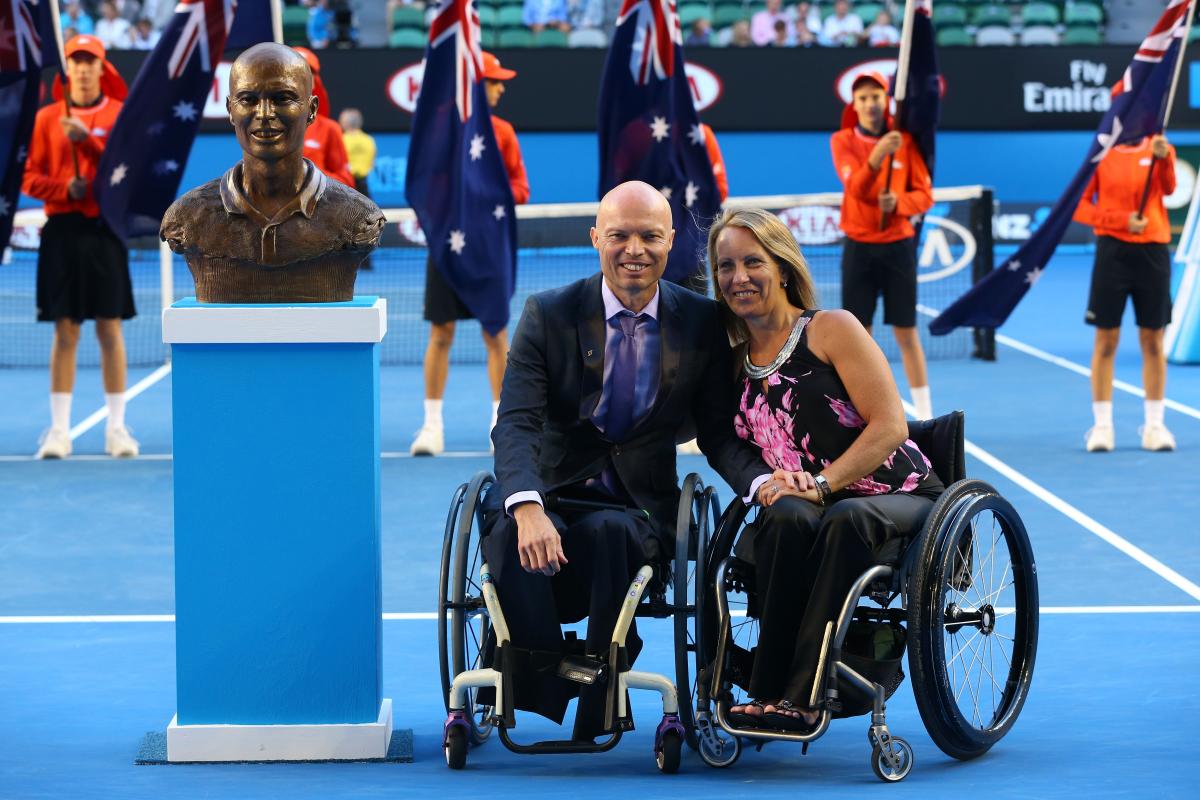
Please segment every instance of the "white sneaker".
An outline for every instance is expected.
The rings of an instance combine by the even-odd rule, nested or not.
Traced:
[[[681,455],[703,455],[697,441],[694,437],[693,439],[677,445],[677,453]]]
[[[444,451],[444,434],[442,429],[423,426],[418,432],[410,448],[410,454],[414,456],[438,456]]]
[[[126,426],[106,428],[105,437],[105,452],[115,458],[133,458],[139,455],[139,444],[131,435]]]
[[[1115,434],[1113,426],[1109,425],[1097,425],[1090,428],[1086,435],[1086,448],[1088,452],[1102,452],[1113,451],[1115,444]]]
[[[34,457],[40,459],[65,459],[72,451],[72,444],[69,433],[66,429],[51,427],[44,432],[39,441],[39,447]]]
[[[1149,451],[1173,451],[1176,446],[1175,439],[1168,429],[1162,423],[1143,426],[1139,431],[1142,438],[1142,448]]]

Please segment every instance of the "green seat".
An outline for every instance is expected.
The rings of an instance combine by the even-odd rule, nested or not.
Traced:
[[[977,8],[972,15],[972,24],[978,27],[1010,27],[1012,19],[1012,15],[1006,7],[994,3]]]
[[[686,29],[700,19],[710,18],[711,13],[708,4],[688,3],[679,7],[679,16],[681,25]]]
[[[396,48],[413,48],[424,49],[427,43],[427,37],[424,31],[412,28],[402,28],[392,32],[389,37],[389,46]]]
[[[948,27],[956,28],[966,26],[968,19],[968,15],[966,10],[963,6],[957,5],[948,4],[937,6],[933,16],[933,26],[938,30]]]
[[[1032,2],[1023,6],[1021,10],[1021,21],[1024,26],[1057,26],[1061,20],[1058,7],[1049,3],[1041,2]]]
[[[485,29],[481,29],[481,44],[484,49],[492,49],[497,47],[497,41],[498,33],[494,30]]]
[[[509,5],[501,7],[497,13],[495,23],[502,28],[524,28],[523,15],[523,7],[519,5]]]
[[[401,6],[394,9],[392,16],[392,25],[393,29],[406,28],[417,28],[421,29],[425,28],[424,10],[412,6]]]
[[[859,17],[865,27],[871,25],[880,12],[885,7],[881,4],[873,3],[864,3],[852,7],[851,12]],[[893,20],[894,24],[900,22],[899,20]],[[901,27],[900,23],[895,25],[897,28]]]
[[[718,29],[730,26],[739,21],[747,20],[748,16],[744,9],[740,6],[718,6],[713,13],[712,24],[713,28]]]
[[[504,48],[510,47],[521,48],[534,47],[534,37],[531,31],[521,28],[515,28],[513,29],[504,29],[500,31],[497,37],[497,47]]]
[[[1070,2],[1065,6],[1063,20],[1067,26],[1096,27],[1102,23],[1104,18],[1103,9],[1097,5],[1085,2]]]
[[[1082,46],[1099,45],[1103,43],[1103,37],[1098,27],[1089,27],[1073,26],[1067,28],[1062,37],[1060,44]]]
[[[302,6],[283,6],[281,19],[284,25],[295,24],[306,25],[309,13],[308,9]]]
[[[568,47],[568,34],[558,29],[547,28],[534,35],[533,40],[533,45],[539,47]]]
[[[490,6],[482,6],[477,9],[481,27],[484,28],[490,28],[496,25],[497,21],[497,13],[496,9]]]
[[[973,39],[964,27],[946,27],[937,31],[936,36],[936,41],[938,46],[969,46],[974,44]]]

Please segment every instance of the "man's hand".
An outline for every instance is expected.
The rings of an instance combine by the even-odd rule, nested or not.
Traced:
[[[60,124],[64,134],[71,142],[78,143],[82,142],[89,137],[89,131],[86,125],[81,121],[69,116],[60,117]]]
[[[782,497],[787,496],[796,496],[814,503],[819,502],[819,493],[812,475],[803,471],[776,470],[770,479],[764,482],[758,490],[757,499],[761,506],[768,507]]]
[[[562,565],[568,563],[562,548],[561,537],[540,504],[533,502],[518,504],[513,510],[513,516],[517,523],[518,533],[518,551],[522,568],[531,573],[539,573],[549,576],[559,573]]]
[[[1147,218],[1141,216],[1136,212],[1132,212],[1129,217],[1127,224],[1127,229],[1134,234],[1141,234],[1147,226],[1148,222]]]
[[[88,182],[85,178],[79,177],[71,179],[68,184],[68,196],[73,200],[82,200],[86,195],[88,187]]]
[[[871,167],[876,170],[880,169],[885,159],[899,151],[902,141],[901,134],[897,131],[891,131],[881,137],[874,147],[868,159]]]
[[[897,204],[897,196],[890,191],[885,190],[879,194],[878,199],[881,210],[885,213],[891,213],[895,211]]]
[[[1152,155],[1157,159],[1166,159],[1169,154],[1169,145],[1164,135],[1155,135],[1151,140]]]

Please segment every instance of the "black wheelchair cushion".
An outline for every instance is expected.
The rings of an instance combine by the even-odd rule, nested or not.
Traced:
[[[933,419],[908,422],[909,439],[916,443],[922,452],[930,461],[936,473],[946,487],[966,477],[965,450],[965,414],[961,411],[955,411]]]

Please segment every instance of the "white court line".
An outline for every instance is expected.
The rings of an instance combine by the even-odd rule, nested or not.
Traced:
[[[1044,606],[1039,609],[1039,613],[1045,615],[1108,615],[1153,614],[1189,614],[1200,613],[1200,604],[1192,605],[1098,606]],[[103,623],[174,623],[175,615],[80,615],[76,616],[0,616],[0,624],[60,624]],[[383,621],[435,621],[438,616],[436,612],[387,612],[382,615]],[[732,611],[732,616],[744,616],[744,612]]]
[[[170,364],[164,364],[130,388],[124,394],[126,401],[132,400],[169,374],[171,370]],[[107,407],[102,407],[96,411],[72,428],[69,432],[70,440],[74,440],[98,424],[108,416]]]
[[[1052,354],[1003,334],[995,332],[995,339],[999,343],[1046,362],[1088,378],[1092,377],[1090,368]],[[1200,410],[1166,397],[1163,402],[1166,407],[1196,419],[1200,419]],[[1144,389],[1114,378],[1113,384],[1114,388],[1138,397],[1145,398]],[[936,310],[919,304],[916,309],[925,316],[936,317],[940,313]]]
[[[61,461],[101,461],[110,462],[117,461],[130,463],[140,461],[173,461],[173,455],[169,453],[157,453],[155,454],[140,454],[137,458],[123,459],[114,459],[110,456],[97,454],[73,455]],[[492,457],[493,453],[489,451],[449,451],[441,453],[437,458],[467,458]],[[41,461],[33,455],[0,455],[0,463],[13,462]],[[385,451],[379,456],[383,459],[403,459],[426,458],[422,456],[414,456],[406,452],[397,452]]]
[[[1200,586],[1191,581],[1050,491],[1035,481],[970,441],[966,439],[965,446],[966,453],[976,458],[1067,517],[1200,602]],[[907,401],[901,400],[907,414],[915,416],[915,407]]]

